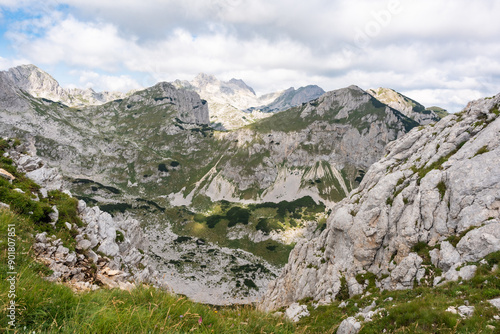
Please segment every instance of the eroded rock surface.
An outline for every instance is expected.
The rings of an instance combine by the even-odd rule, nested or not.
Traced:
[[[387,145],[384,157],[370,168],[359,188],[350,193],[349,197],[336,205],[328,220],[327,227],[317,239],[299,242],[291,254],[288,263],[277,280],[271,284],[263,302],[263,308],[269,310],[288,305],[303,298],[312,297],[317,301],[331,302],[341,288],[342,282],[346,283],[351,295],[362,293],[364,286],[354,277],[369,272],[377,275],[377,285],[384,289],[407,289],[417,283],[431,280],[424,269],[432,263],[425,263],[418,252],[429,252],[434,264],[443,270],[443,276],[435,279],[434,284],[447,280],[471,278],[476,266],[468,266],[466,262],[477,261],[490,253],[498,250],[500,226],[500,121],[498,108],[500,104],[500,94],[494,97],[471,102],[462,113],[446,117],[437,124],[414,129],[407,135]],[[450,242],[444,241],[451,236],[460,241],[455,246]],[[432,249],[439,244],[441,249]]]

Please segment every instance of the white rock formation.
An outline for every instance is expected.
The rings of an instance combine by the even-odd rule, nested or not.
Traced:
[[[298,322],[301,318],[309,316],[310,314],[308,310],[306,305],[299,305],[299,303],[294,303],[289,306],[285,312],[285,314],[287,318],[294,322]]]
[[[361,323],[357,321],[355,317],[350,317],[342,321],[338,328],[336,333],[339,334],[358,334],[361,328]]]
[[[426,278],[422,258],[411,248],[420,242],[430,248],[440,244],[441,250],[434,250],[431,254],[434,263],[444,271],[443,279],[455,279],[455,273],[464,278],[470,278],[475,268],[463,265],[470,261],[478,261],[489,253],[499,250],[500,224],[500,143],[499,93],[496,97],[471,102],[461,114],[449,116],[434,125],[413,129],[410,133],[388,145],[384,157],[370,168],[358,189],[352,191],[349,197],[336,205],[328,220],[327,227],[318,238],[297,244],[279,278],[271,284],[263,302],[262,308],[270,310],[285,306],[303,298],[312,297],[317,301],[331,302],[339,291],[343,276],[352,295],[364,290],[354,277],[367,271],[378,276],[378,286],[384,289],[406,289]],[[443,241],[453,234],[461,238],[456,247]]]

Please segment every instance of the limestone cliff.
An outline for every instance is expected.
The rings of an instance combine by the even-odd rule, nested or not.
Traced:
[[[310,297],[322,302],[331,302],[342,289],[348,288],[350,295],[362,293],[367,273],[376,276],[376,285],[384,289],[408,289],[417,284],[438,284],[443,281],[472,278],[476,267],[474,263],[500,248],[500,142],[500,95],[472,102],[459,114],[449,116],[434,125],[416,128],[403,137],[387,145],[384,157],[370,168],[358,189],[353,190],[349,197],[336,205],[327,222],[327,227],[317,239],[301,241],[291,253],[288,263],[277,280],[271,284],[263,302],[263,308],[269,310],[288,305],[303,298]],[[440,268],[444,274],[440,275],[433,268]]]

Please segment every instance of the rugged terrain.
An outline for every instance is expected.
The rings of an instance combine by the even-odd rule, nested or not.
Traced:
[[[194,91],[176,88],[165,82],[103,105],[80,108],[70,108],[60,103],[34,98],[19,87],[12,85],[3,74],[0,78],[2,86],[2,131],[7,135],[25,137],[33,143],[32,148],[49,163],[60,166],[64,175],[79,179],[87,179],[116,188],[132,196],[173,203],[188,204],[199,194],[213,199],[280,201],[283,193],[280,187],[287,189],[286,199],[291,200],[310,194],[315,200],[330,201],[339,200],[357,184],[365,170],[380,157],[384,146],[418,124],[376,100],[360,89],[354,86],[325,94],[319,99],[273,115],[269,118],[233,132],[218,132],[209,127],[208,105]],[[115,193],[102,191],[86,194],[99,200],[105,195],[112,198]],[[336,134],[335,140],[331,140],[331,132]]]
[[[211,304],[246,303],[263,298],[261,308],[299,322],[295,327],[287,322],[281,332],[375,332],[410,329],[420,333],[432,331],[495,332],[499,320],[500,292],[498,279],[500,215],[499,181],[500,95],[472,102],[462,112],[422,127],[430,113],[402,95],[391,96],[401,101],[395,110],[354,85],[334,91],[234,131],[215,131],[210,125],[209,104],[192,89],[179,89],[165,82],[100,105],[73,107],[31,94],[42,94],[19,84],[4,72],[0,73],[1,135],[20,138],[0,142],[3,155],[0,164],[0,196],[5,208],[0,211],[1,222],[16,220],[29,232],[19,232],[33,244],[23,255],[32,253],[50,269],[30,263],[24,273],[38,270],[52,281],[63,282],[78,290],[94,290],[106,287],[130,290],[144,282]],[[186,322],[169,322],[173,328],[201,328],[205,317],[225,330],[236,325],[217,321],[209,314],[217,312],[192,305],[201,315],[183,312]],[[238,313],[227,311],[242,331],[250,330]],[[114,309],[120,304],[130,305],[123,295],[112,292]],[[63,311],[64,316],[51,314],[69,327],[78,324]],[[164,295],[150,289],[147,293],[158,306]],[[24,313],[27,319],[49,305],[32,301],[38,311]],[[171,306],[174,311],[179,307],[173,300],[161,320],[166,324]],[[252,90],[237,80],[226,83],[245,90]],[[55,327],[46,322],[30,328],[44,330]],[[34,69],[37,79],[29,82],[51,82]],[[129,293],[142,299],[143,289]],[[163,307],[147,311],[150,318]],[[21,173],[41,184],[36,186]]]
[[[198,292],[209,289],[222,298],[219,303],[238,300],[252,300],[262,295],[268,281],[276,276],[294,244],[302,237],[313,237],[323,229],[326,210],[358,186],[369,166],[380,158],[386,145],[419,124],[354,86],[326,93],[317,99],[281,112],[274,113],[268,118],[233,131],[217,131],[210,127],[209,104],[192,89],[178,89],[172,84],[162,83],[101,105],[71,108],[62,103],[35,97],[16,85],[3,73],[0,77],[2,107],[0,129],[4,136],[23,138],[26,142],[26,154],[41,157],[48,166],[57,166],[64,177],[57,179],[58,184],[69,189],[89,206],[99,205],[101,209],[116,216],[127,213],[132,214],[140,221],[149,246],[147,251],[153,260],[152,268],[162,273],[170,273],[166,282],[176,290],[199,300],[215,298]],[[227,84],[230,89],[250,90],[243,82],[235,80]],[[208,253],[213,261],[205,264]]]
[[[272,310],[309,297],[318,303],[330,303],[340,296],[362,294],[371,286],[386,290],[404,290],[419,286],[438,286],[447,281],[467,280],[473,278],[482,258],[500,249],[500,140],[500,95],[471,102],[461,113],[446,117],[438,123],[416,128],[403,137],[387,145],[383,158],[370,167],[359,187],[350,193],[348,197],[336,205],[328,219],[326,228],[318,238],[300,241],[291,254],[288,262],[279,278],[271,284],[263,302],[263,309]]]
[[[376,89],[369,89],[367,92],[383,103],[388,105],[404,114],[406,116],[414,120],[423,125],[433,123],[446,116],[447,114],[446,110],[436,107],[425,108],[422,104],[391,89],[385,88],[380,88]]]
[[[201,73],[191,81],[185,81],[177,80],[173,82],[175,87],[196,91],[200,97],[208,102],[211,122],[213,127],[220,130],[233,130],[252,123],[258,120],[271,116],[270,113],[282,111],[297,106],[315,99],[321,96],[325,91],[317,86],[310,86],[302,87],[296,90],[293,87],[286,90],[257,96],[254,90],[241,80],[237,79],[232,79],[226,82],[218,80],[215,76]]]

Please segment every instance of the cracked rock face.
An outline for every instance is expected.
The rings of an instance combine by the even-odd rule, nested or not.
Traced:
[[[88,207],[81,199],[78,203],[78,214],[85,226],[80,227],[66,223],[66,228],[75,232],[76,247],[79,253],[70,252],[68,248],[63,246],[60,239],[56,240],[54,236],[49,236],[46,232],[36,235],[34,248],[39,261],[48,265],[54,272],[47,280],[68,282],[75,290],[94,290],[98,288],[95,282],[111,288],[119,288],[129,290],[135,286],[129,281],[144,282],[167,288],[159,278],[159,273],[151,266],[154,262],[143,250],[149,246],[138,221],[125,215],[118,215],[114,217],[96,207]],[[16,164],[20,171],[29,171],[26,175],[42,186],[41,193],[46,193],[48,189],[62,190],[61,176],[55,168],[49,169],[41,159],[35,156],[26,155],[13,150],[9,154]],[[53,221],[57,221],[59,214],[55,205],[50,217]],[[97,271],[89,270],[91,262],[97,264]],[[117,239],[117,231],[124,237],[120,240]]]
[[[425,275],[421,257],[411,249],[418,243],[431,248],[439,244],[442,248],[431,251],[432,262],[444,271],[443,277],[437,278],[436,282],[471,277],[475,269],[471,266],[464,266],[467,262],[479,260],[488,254],[499,250],[500,221],[500,120],[498,113],[500,94],[494,97],[471,102],[461,114],[448,116],[436,124],[422,128],[416,128],[406,135],[388,145],[384,157],[370,168],[358,189],[352,191],[349,197],[336,205],[328,220],[327,227],[320,236],[309,241],[300,242],[291,253],[288,263],[277,280],[271,283],[263,302],[262,308],[269,310],[288,305],[303,298],[312,297],[317,301],[332,302],[341,287],[341,278],[345,277],[351,295],[364,291],[354,276],[369,271],[378,277],[377,285],[384,289],[409,289]],[[445,241],[450,235],[461,238],[456,247]]]

